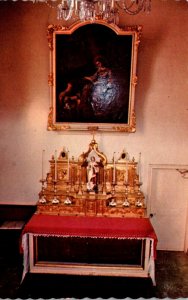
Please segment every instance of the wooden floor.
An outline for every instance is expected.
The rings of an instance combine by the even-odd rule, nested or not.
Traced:
[[[55,298],[74,298],[78,299],[85,298],[100,298],[105,299],[110,298],[123,299],[128,297],[133,299],[141,297],[144,298],[184,298],[188,298],[188,257],[184,252],[157,251],[156,272],[157,287],[153,287],[150,279],[98,277],[96,277],[52,275],[28,274],[25,278],[21,285],[20,284],[22,273],[22,257],[16,253],[11,255],[8,253],[0,253],[0,298],[8,298],[12,299],[18,298],[25,299],[29,298],[33,299],[40,298],[46,299]]]

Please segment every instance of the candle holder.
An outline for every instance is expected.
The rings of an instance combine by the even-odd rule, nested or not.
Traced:
[[[143,205],[141,201],[139,200],[141,199],[138,199],[135,204],[137,207],[142,207]]]
[[[81,175],[81,171],[80,169],[79,178],[79,184],[78,191],[78,195],[82,195],[82,188]]]
[[[106,184],[104,182],[103,186],[103,190],[101,191],[103,191],[102,194],[105,195],[106,195]]]
[[[66,182],[67,186],[66,192],[68,196],[69,195],[71,186],[69,180]]]
[[[141,194],[141,190],[140,190],[142,183],[143,182],[137,182],[136,185],[138,190],[137,194],[138,193],[139,196]]]
[[[82,195],[82,186],[80,182],[78,190],[78,195]]]
[[[59,203],[59,199],[57,199],[57,180],[54,180],[54,197],[52,201],[53,204],[58,204]]]
[[[125,185],[125,193],[127,196],[128,192],[128,188],[129,184],[127,181],[123,184]]]
[[[40,203],[46,203],[46,200],[44,196],[44,183],[47,181],[45,179],[41,179],[40,181],[42,184],[42,194],[40,199],[39,200]]]
[[[70,192],[73,193],[74,193],[75,190],[74,185],[72,179],[70,182]]]
[[[105,173],[105,169],[104,171],[104,176],[103,185],[102,192],[103,190],[103,195],[106,195],[106,186]]]
[[[66,198],[63,203],[66,205],[68,205],[72,204],[71,197],[70,199],[69,193],[71,188],[71,184],[68,180],[67,183],[67,187],[66,194],[67,194]]]
[[[40,199],[39,200],[40,203],[46,203],[46,200],[44,196],[44,183],[47,181],[45,179],[41,179],[40,181],[42,184],[42,194]]]
[[[115,195],[115,189],[116,183],[114,181],[112,184],[112,192],[111,190],[112,195]]]

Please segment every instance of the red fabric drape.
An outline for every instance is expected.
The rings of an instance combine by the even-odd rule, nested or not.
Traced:
[[[34,214],[24,228],[23,233],[29,232],[30,233],[35,233],[55,235],[72,236],[92,237],[115,238],[142,238],[147,237],[151,238],[156,239],[156,235],[152,226],[148,218],[110,218],[102,217],[62,216],[44,215]]]
[[[72,237],[81,237],[104,238],[118,238],[125,239],[132,238],[130,239],[136,238],[140,239],[145,238],[150,238],[154,240],[155,252],[156,254],[157,237],[150,221],[148,218],[116,218],[114,217],[110,218],[104,217],[70,216],[62,216],[46,215],[34,214],[24,228],[22,234],[26,233],[30,233],[42,235],[50,235]]]

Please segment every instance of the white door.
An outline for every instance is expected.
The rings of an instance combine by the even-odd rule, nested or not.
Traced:
[[[187,222],[187,214],[188,192],[188,179],[183,178],[180,173],[176,170],[179,166],[169,165],[150,165],[150,169],[148,201],[148,213],[151,217],[151,223],[152,223],[158,238],[158,243],[157,250],[163,250],[184,251],[185,247],[185,238]]]

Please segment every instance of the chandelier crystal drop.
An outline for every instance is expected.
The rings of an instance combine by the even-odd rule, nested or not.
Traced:
[[[141,12],[141,11],[146,12],[150,12],[151,8],[151,0],[62,0],[57,6],[57,20],[63,20],[67,21],[73,19],[78,19],[82,21],[104,20],[110,23],[118,24],[119,20],[119,15],[120,9],[130,15],[135,15]]]

